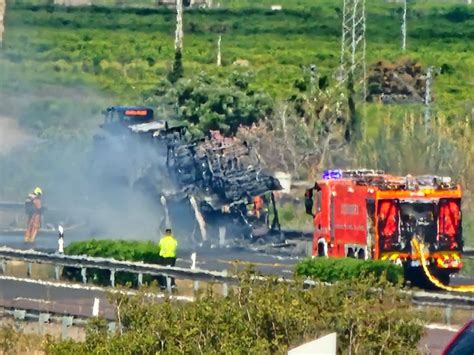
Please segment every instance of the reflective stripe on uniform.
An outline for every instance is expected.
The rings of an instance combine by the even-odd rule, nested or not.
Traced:
[[[159,243],[159,250],[160,248],[159,254],[161,257],[168,258],[172,258],[176,257],[177,244],[177,240],[172,236],[169,235],[162,238]]]

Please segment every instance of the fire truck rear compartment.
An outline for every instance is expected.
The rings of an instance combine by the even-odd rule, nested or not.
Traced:
[[[391,251],[401,251],[411,253],[411,240],[415,235],[422,239],[424,244],[428,246],[430,252],[453,250],[457,250],[461,247],[459,239],[459,230],[460,226],[458,214],[459,210],[459,201],[456,199],[443,199],[435,200],[386,200],[380,202],[382,206],[386,205],[390,205],[386,215],[379,215],[379,233],[381,237],[381,243],[380,248],[382,252]],[[381,213],[386,213],[382,208]]]

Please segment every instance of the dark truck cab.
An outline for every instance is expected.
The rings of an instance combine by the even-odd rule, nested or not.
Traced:
[[[140,106],[111,106],[102,112],[104,116],[104,123],[100,125],[101,128],[113,134],[125,134],[130,132],[134,127],[146,125],[150,125],[154,126],[159,123],[154,121],[154,113],[151,108]],[[165,126],[166,123],[159,122],[160,128]]]
[[[103,113],[105,120],[104,125],[113,124],[120,124],[127,125],[134,124],[147,123],[153,121],[154,117],[154,113],[152,109],[147,107],[139,106],[111,106],[106,109]]]

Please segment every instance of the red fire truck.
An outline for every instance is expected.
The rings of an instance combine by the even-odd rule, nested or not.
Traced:
[[[444,283],[449,283],[449,275],[459,271],[462,266],[461,259],[462,243],[461,209],[461,188],[448,177],[428,176],[407,176],[403,177],[387,175],[382,171],[364,170],[329,170],[324,172],[322,179],[316,182],[313,188],[306,191],[305,196],[306,212],[313,216],[314,225],[313,248],[312,256],[348,257],[389,260],[404,266],[407,276],[418,274],[421,270],[418,256],[412,251],[411,240],[414,236],[420,237],[428,248],[424,256],[428,261],[432,272]]]

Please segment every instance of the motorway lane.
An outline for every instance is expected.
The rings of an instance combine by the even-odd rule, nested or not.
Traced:
[[[235,248],[205,248],[193,250],[180,250],[177,266],[182,267],[190,267],[191,263],[190,256],[193,251],[197,253],[197,267],[202,269],[218,271],[228,270],[232,272],[237,270],[242,271],[250,264],[254,265],[255,269],[264,274],[269,275],[276,275],[287,278],[292,277],[295,264],[302,259],[301,257],[285,255],[283,251],[280,255],[274,255],[266,254],[260,251],[233,247]],[[39,235],[35,243],[31,244],[24,243],[21,235],[9,235],[11,236],[0,235],[0,246],[3,245],[13,248],[24,249],[33,249],[53,252],[57,247],[57,240],[55,236],[47,235]],[[474,285],[474,277],[458,276],[451,277],[451,285]],[[86,239],[84,235],[71,233],[66,236],[65,242],[66,246],[72,242]]]
[[[436,355],[440,355],[441,353],[449,343],[450,341],[455,335],[458,330],[458,327],[454,328],[446,327],[439,327],[442,329],[431,328],[427,328],[424,335],[421,340],[419,344],[418,348],[421,352],[425,354]]]
[[[91,290],[81,290],[66,288],[61,288],[44,285],[40,285],[32,283],[0,279],[0,307],[24,309],[31,309],[40,312],[49,312],[57,314],[70,315],[81,317],[88,317],[92,315],[92,310],[94,302],[94,298],[100,298],[100,306],[99,315],[109,320],[114,320],[114,312],[113,308],[107,301],[106,295],[103,291]],[[427,328],[425,334],[418,345],[418,349],[423,353],[428,353],[434,355],[438,355],[450,341],[459,327],[455,328],[440,326],[442,327]]]
[[[66,315],[72,315],[80,317],[91,317],[95,298],[100,299],[99,315],[108,319],[113,319],[114,311],[108,300],[105,292],[92,288],[88,290],[64,287],[56,287],[47,285],[46,283],[40,284],[33,282],[0,279],[0,307],[8,308],[29,309],[35,310],[41,312],[48,312]]]

